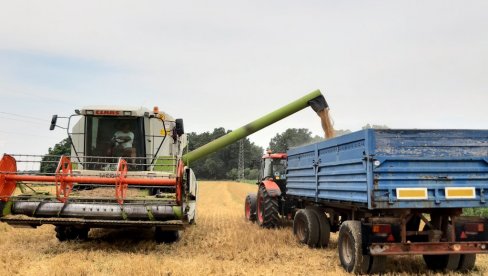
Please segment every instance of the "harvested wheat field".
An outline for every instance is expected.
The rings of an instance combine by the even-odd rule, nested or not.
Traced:
[[[336,251],[337,235],[332,235],[332,241],[329,249],[311,249],[296,242],[289,227],[273,230],[260,229],[257,225],[246,222],[243,217],[243,203],[246,193],[256,191],[255,185],[232,182],[200,182],[199,216],[197,224],[185,230],[180,241],[174,244],[158,244],[153,241],[153,232],[149,230],[109,230],[99,229],[91,230],[88,242],[73,242],[59,243],[55,237],[53,226],[43,226],[35,229],[12,228],[5,224],[0,224],[0,275],[18,274],[23,275],[152,275],[293,275],[347,275],[340,266]],[[420,274],[435,275],[427,271],[420,257],[396,257],[389,260],[388,273],[398,275]],[[476,269],[470,275],[481,275],[488,274],[488,257],[479,256]]]

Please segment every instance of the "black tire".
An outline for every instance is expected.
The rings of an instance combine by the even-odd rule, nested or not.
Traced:
[[[476,254],[461,254],[459,263],[458,270],[461,272],[467,272],[474,269],[476,261]]]
[[[5,208],[6,205],[6,202],[0,201],[0,217],[2,217],[4,212],[3,213],[3,209]]]
[[[370,260],[369,268],[368,273],[371,274],[381,274],[385,271],[386,267],[386,264],[387,256],[369,256]]]
[[[58,240],[58,241],[62,242],[67,240],[67,236],[66,234],[65,227],[63,226],[55,226],[56,236],[56,237]]]
[[[317,219],[319,227],[319,237],[318,242],[316,246],[324,248],[328,246],[330,238],[330,223],[324,212],[323,212],[319,209],[315,207],[310,207],[306,208],[308,209],[314,214]]]
[[[257,221],[256,220],[256,206],[257,198],[256,194],[251,194],[251,193],[247,195],[245,201],[245,216],[246,220],[253,222]]]
[[[363,255],[363,252],[361,222],[357,221],[346,221],[342,223],[339,232],[338,245],[339,257],[341,264],[346,271],[351,273],[360,274],[364,274],[368,273],[369,268],[370,264],[370,255]]]
[[[262,185],[259,187],[257,199],[257,221],[260,226],[264,228],[272,228],[276,227],[280,225],[279,210],[278,197],[270,197],[265,187]]]
[[[293,225],[293,232],[299,242],[306,244],[310,247],[317,247],[319,240],[320,231],[319,222],[314,212],[310,209],[300,209],[295,215]]]
[[[453,271],[457,270],[460,264],[461,254],[446,254],[444,255],[423,255],[424,262],[430,270],[437,271]],[[429,230],[428,224],[424,226],[424,231]],[[449,233],[452,226],[448,225]],[[449,239],[452,237],[448,234]]]
[[[72,226],[65,226],[57,225],[59,226],[55,226],[56,236],[56,237],[60,242],[76,240],[81,241],[87,240],[88,238],[89,228],[79,228]]]
[[[180,231],[176,230],[163,230],[159,227],[156,227],[155,232],[155,238],[156,242],[161,243],[173,243],[178,241],[180,237]]]

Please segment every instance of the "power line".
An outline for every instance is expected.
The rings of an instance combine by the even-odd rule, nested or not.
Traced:
[[[11,120],[15,121],[24,122],[37,125],[39,126],[40,124],[41,123],[29,120],[20,119],[14,118],[4,117],[0,116],[0,119],[4,119]],[[47,124],[46,121],[45,123]]]
[[[20,114],[13,113],[7,112],[0,112],[2,114],[10,115],[14,116],[27,118],[31,119],[45,122],[47,120],[40,119],[36,117]]]
[[[25,137],[32,136],[41,137],[50,138],[54,138],[51,136],[47,136],[35,134],[30,133],[26,133],[16,132],[6,131],[0,130],[0,133],[10,134],[22,136],[27,136]]]

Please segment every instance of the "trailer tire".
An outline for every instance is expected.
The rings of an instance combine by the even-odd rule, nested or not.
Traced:
[[[256,206],[257,198],[256,194],[249,193],[246,197],[245,202],[245,216],[246,220],[253,222],[257,221],[256,220]]]
[[[476,261],[476,254],[461,254],[458,269],[458,271],[463,272],[467,272],[473,269],[474,269]]]
[[[257,199],[257,221],[260,226],[264,228],[273,228],[279,226],[279,206],[277,197],[273,197],[269,195],[266,189],[262,184],[259,187]]]
[[[460,265],[461,254],[446,254],[444,255],[423,255],[424,261],[429,269],[435,271],[453,271],[457,270]],[[428,224],[424,226],[424,231],[429,230]],[[449,225],[448,228],[448,232],[453,227]]]
[[[320,229],[319,222],[317,217],[314,212],[310,209],[300,209],[295,215],[293,225],[293,234],[297,237],[298,241],[307,245],[312,248],[317,247],[319,241]]]
[[[319,208],[313,207],[309,207],[306,209],[309,209],[316,217],[318,222],[319,228],[319,237],[317,245],[317,247],[321,247],[324,248],[328,246],[330,238],[330,223],[324,211],[323,213]]]
[[[387,256],[369,256],[370,260],[370,262],[368,272],[370,275],[373,274],[380,274],[384,272],[386,268],[386,264]]]
[[[371,256],[363,254],[362,236],[361,223],[360,221],[346,221],[342,223],[339,232],[338,245],[339,257],[341,264],[346,271],[351,273],[358,274],[367,274],[370,266],[370,258]]]
[[[178,241],[180,237],[180,231],[176,230],[163,230],[159,227],[156,227],[155,230],[155,238],[156,242],[161,243],[173,243]]]

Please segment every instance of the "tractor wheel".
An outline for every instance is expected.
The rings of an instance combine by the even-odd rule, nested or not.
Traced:
[[[322,212],[319,208],[313,207],[307,208],[309,210],[314,214],[317,219],[319,227],[319,239],[316,247],[320,247],[324,248],[328,246],[330,238],[330,223],[324,212]]]
[[[338,251],[341,264],[346,271],[356,274],[367,274],[370,266],[370,257],[372,256],[362,254],[363,252],[361,222],[357,221],[346,221],[342,223],[339,231],[338,244]]]
[[[458,268],[458,271],[463,272],[467,272],[473,269],[474,269],[476,260],[476,254],[461,254],[460,260]]]
[[[156,227],[155,232],[155,238],[156,242],[161,243],[173,243],[179,240],[180,236],[180,231],[176,230],[163,230],[159,227]]]
[[[61,226],[59,225],[55,227],[56,234],[56,238],[61,242],[65,241],[78,240],[83,241],[88,239],[89,228],[79,228],[72,226]]]
[[[260,186],[258,191],[257,202],[257,221],[260,226],[264,228],[273,228],[279,226],[280,222],[279,215],[279,209],[278,198],[269,196],[268,192],[264,186]]]
[[[256,206],[257,198],[256,194],[253,194],[249,193],[246,198],[245,201],[245,216],[246,220],[253,222],[257,221],[256,220]]]
[[[297,238],[299,242],[306,244],[310,247],[317,247],[319,242],[320,230],[319,222],[314,212],[310,209],[300,209],[295,215],[293,225],[293,233]]]
[[[453,271],[457,270],[460,265],[461,254],[446,254],[444,255],[423,255],[424,261],[429,269],[435,271]],[[424,231],[429,230],[428,224],[424,226]],[[448,231],[451,231],[452,226],[448,225]]]

